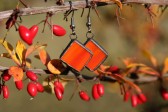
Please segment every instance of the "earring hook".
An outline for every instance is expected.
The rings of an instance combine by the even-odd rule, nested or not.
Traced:
[[[71,23],[70,27],[72,31],[72,32],[69,37],[71,38],[69,39],[77,39],[77,36],[75,30],[74,17],[74,10],[72,10]],[[74,38],[71,37],[74,36]]]
[[[90,8],[89,6],[89,11],[87,17],[87,21],[86,25],[88,28],[88,32],[92,33],[91,32],[91,25],[90,12]]]
[[[86,8],[90,8],[91,6],[91,5],[88,0],[84,0],[86,1],[86,6],[87,7],[83,8],[81,15],[81,18],[83,16],[85,9]]]
[[[88,29],[87,34],[86,32],[86,37],[89,38],[93,38],[94,36],[93,32],[92,34],[91,25],[91,21],[90,14],[91,10],[90,12],[91,8],[90,6],[89,9],[87,17],[87,21],[86,25]]]
[[[64,20],[68,21],[68,18],[67,18],[70,13],[74,10],[72,7],[72,1],[69,1],[70,9],[69,7],[69,11],[68,9],[64,14]]]

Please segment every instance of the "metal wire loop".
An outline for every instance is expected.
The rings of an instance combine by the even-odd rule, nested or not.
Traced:
[[[94,36],[94,34],[93,33],[88,31],[86,34],[86,37],[89,38],[93,38]]]
[[[77,39],[77,35],[75,34],[70,34],[69,36],[71,40],[73,40]]]
[[[94,37],[94,33],[93,35],[91,28],[91,25],[90,12],[91,7],[89,7],[89,12],[88,12],[86,25],[88,29],[87,34],[86,32],[86,37],[89,38],[93,38]]]

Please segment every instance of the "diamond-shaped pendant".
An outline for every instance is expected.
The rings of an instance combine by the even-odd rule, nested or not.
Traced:
[[[97,69],[105,60],[107,58],[108,54],[96,41],[91,38],[87,40],[85,44],[85,47],[89,49],[92,53],[93,55],[89,62],[86,64],[86,66],[89,70],[93,71]]]
[[[87,63],[88,63],[92,56],[92,52],[83,45],[83,44],[76,40],[72,40],[69,44],[65,49],[61,55],[60,58],[63,62],[75,70],[79,72],[84,68]]]

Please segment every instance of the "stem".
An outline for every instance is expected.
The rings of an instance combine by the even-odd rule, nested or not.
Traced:
[[[61,6],[54,6],[44,7],[40,7],[24,8],[20,9],[20,13],[17,15],[22,16],[33,15],[37,14],[41,14],[49,12],[57,13],[60,12],[64,12],[68,10],[69,10],[70,6],[69,2],[65,2],[65,5]],[[125,1],[121,3],[126,4],[135,3],[140,4],[153,4],[164,5],[168,5],[168,1],[166,0],[125,0]],[[75,1],[73,2],[72,3],[72,8],[75,9],[79,9],[86,8],[87,4],[86,5],[86,1]],[[13,12],[13,10],[6,10],[8,11],[4,11],[0,12],[0,20],[7,18],[11,17],[10,16]],[[94,0],[95,3],[96,1],[96,5],[97,7],[102,6],[111,5],[115,3],[111,1],[105,2],[99,2],[102,0]],[[92,0],[89,0],[89,4],[91,1]]]
[[[141,77],[137,79],[132,79],[127,77],[126,79],[132,82],[139,83],[148,83],[153,82],[159,80],[159,77],[155,76],[143,76],[145,77]],[[31,71],[32,71],[37,74],[46,74],[46,76],[50,75],[51,74],[48,70],[40,69],[27,69]],[[112,77],[108,76],[104,76],[101,80],[100,78],[101,81],[110,82],[115,82],[115,79]],[[81,74],[83,79],[88,80],[94,80],[96,76],[90,76],[83,74]],[[0,66],[0,71],[4,71],[10,68],[8,67]],[[70,73],[66,75],[67,77],[66,78],[70,77],[74,77],[75,76],[71,73]],[[168,75],[164,75],[164,77],[168,77]],[[66,74],[62,74],[60,75],[64,75]]]
[[[24,2],[26,1],[20,0],[19,0],[24,6],[24,7],[28,8],[28,5]]]

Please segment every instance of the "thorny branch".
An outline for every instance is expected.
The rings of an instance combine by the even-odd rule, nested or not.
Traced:
[[[20,9],[20,13],[17,15],[22,16],[26,16],[30,15],[41,14],[49,12],[56,13],[60,12],[64,12],[68,10],[70,6],[68,2],[65,2],[64,5],[60,6],[56,6],[42,7],[34,7],[24,8]],[[164,5],[168,5],[168,0],[123,0],[122,3],[125,4],[135,3],[140,4],[151,4]],[[73,9],[81,9],[86,8],[87,4],[86,1],[73,1],[72,5]],[[6,11],[1,11],[0,14],[0,20],[7,18],[11,17],[10,16],[13,12],[13,10],[8,10]],[[95,1],[97,7],[102,6],[115,4],[114,3],[113,1],[109,2],[98,2],[101,0],[94,0],[94,3]],[[91,2],[91,0],[88,1]]]
[[[138,83],[148,83],[153,82],[159,80],[159,77],[153,76],[145,76],[143,77],[144,76],[140,77],[137,79],[132,79],[127,77],[127,79],[133,82]],[[38,69],[28,69],[30,70],[34,72],[34,73],[41,74],[51,74],[48,70]],[[114,82],[117,80],[112,77],[108,76],[102,76],[104,77],[99,80],[109,82]],[[93,80],[97,77],[95,76],[90,76],[83,74],[81,74],[80,78],[82,78],[86,80]],[[9,69],[9,67],[0,66],[0,71],[3,71]],[[73,73],[69,73],[66,75],[70,77],[74,76]],[[62,76],[66,74],[61,74]],[[163,76],[166,77],[167,77],[167,75]]]

